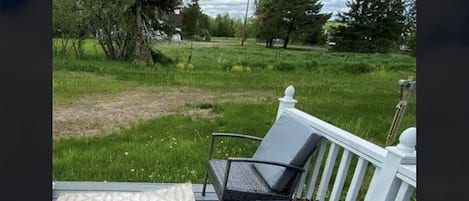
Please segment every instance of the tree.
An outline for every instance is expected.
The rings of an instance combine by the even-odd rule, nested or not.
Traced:
[[[215,23],[215,29],[213,34],[214,36],[223,37],[233,37],[235,33],[234,26],[235,23],[233,19],[231,18],[230,17],[228,13],[224,13],[223,15],[219,14],[218,13],[214,21]]]
[[[205,38],[205,40],[209,39],[210,35],[209,30],[209,17],[201,12],[201,9],[198,3],[198,0],[193,0],[191,3],[187,4],[187,6],[183,9],[182,14],[182,20],[183,24],[182,29],[182,33],[184,37],[192,38],[195,36],[200,36],[204,38]]]
[[[331,50],[338,51],[361,52],[369,53],[378,52],[386,52],[398,46],[401,37],[405,29],[405,18],[403,14],[404,10],[404,6],[402,0],[355,0],[353,1],[348,1],[347,5],[350,9],[350,11],[343,13],[339,13],[339,21],[345,24],[333,29],[332,40],[337,43]]]
[[[197,34],[196,33],[197,28],[198,24],[198,19],[201,13],[201,10],[199,4],[198,6],[198,1],[192,1],[192,3],[190,3],[183,9],[182,14],[182,33],[183,37],[193,38],[192,37]]]
[[[175,6],[181,3],[177,0],[102,0],[98,1],[86,0],[79,0],[78,2],[90,19],[90,30],[95,33],[102,48],[107,57],[111,59],[118,59],[131,60],[135,62],[151,64],[155,62],[153,56],[158,53],[151,49],[150,38],[157,32],[165,32],[170,34],[174,31],[169,22],[169,17],[174,11]]]
[[[277,5],[275,0],[256,0],[255,3],[256,9],[255,13],[260,24],[258,34],[259,38],[265,41],[268,48],[272,47],[274,38],[279,36],[277,35],[281,30],[281,26],[278,22],[282,20],[281,15],[275,12],[278,10]]]
[[[287,0],[280,0],[274,1],[271,0],[267,1],[256,1],[256,14],[259,18],[261,22],[261,26],[259,31],[260,35],[267,41],[266,47],[271,47],[273,38],[278,37],[284,39],[283,49],[286,49],[289,42],[292,37],[303,38],[303,40],[312,43],[319,42],[323,34],[322,28],[326,21],[330,18],[331,14],[321,14],[319,13],[323,5],[319,0],[299,0],[295,1]]]
[[[404,40],[405,45],[409,48],[410,52],[409,52],[411,56],[416,56],[416,19],[417,21],[416,14],[417,10],[416,9],[416,0],[405,0],[405,14],[406,18],[405,22],[406,26],[406,30],[403,38]]]
[[[83,40],[88,32],[88,19],[81,9],[80,4],[75,1],[69,0],[53,0],[53,16],[52,20],[53,30],[53,35],[60,38],[60,43],[59,56],[66,58],[69,54],[69,43],[71,40],[71,45],[76,57],[79,58],[83,56]],[[73,13],[74,15],[69,14]]]

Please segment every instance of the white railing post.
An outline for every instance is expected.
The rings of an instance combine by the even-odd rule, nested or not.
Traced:
[[[370,187],[372,190],[371,191],[365,200],[366,201],[389,201],[394,200],[398,190],[400,181],[396,176],[398,170],[400,165],[405,164],[416,164],[416,152],[415,148],[416,142],[416,127],[412,127],[405,130],[401,135],[399,139],[399,144],[396,146],[386,147],[387,153],[386,157],[383,162],[381,168],[380,174],[378,175],[374,184],[377,188]]]
[[[278,120],[278,119],[285,108],[294,108],[296,103],[297,103],[297,100],[293,99],[293,94],[294,96],[295,91],[294,87],[291,85],[287,87],[285,91],[285,96],[281,98],[278,99],[280,103],[279,104],[276,120]]]

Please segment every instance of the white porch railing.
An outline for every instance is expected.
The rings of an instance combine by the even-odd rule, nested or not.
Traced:
[[[289,86],[285,91],[285,96],[279,99],[280,102],[277,114],[277,119],[283,111],[298,117],[319,131],[324,138],[315,154],[309,159],[305,166],[306,171],[301,178],[296,192],[295,197],[319,201],[329,200],[334,201],[342,200],[349,201],[357,200],[360,191],[366,192],[365,201],[389,201],[393,200],[404,201],[409,201],[412,193],[416,188],[416,127],[409,128],[401,134],[398,145],[383,148],[342,129],[295,108],[297,101],[293,99],[294,91],[293,86]],[[370,170],[374,172],[371,181],[368,186],[363,182],[366,174]],[[353,160],[357,160],[353,174],[349,174],[349,168]],[[348,175],[352,176],[350,183],[345,192],[344,185]],[[340,151],[342,155],[337,169],[336,163]],[[334,182],[330,183],[331,177],[335,171],[335,177]],[[328,150],[326,158],[326,150]]]

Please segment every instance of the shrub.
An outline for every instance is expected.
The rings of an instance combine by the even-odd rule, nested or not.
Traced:
[[[280,71],[284,72],[293,71],[295,70],[295,65],[292,63],[284,62],[280,62],[274,65],[274,69]]]
[[[367,63],[361,62],[359,63],[346,63],[342,66],[341,70],[344,72],[350,73],[353,74],[362,74],[369,73],[375,70],[375,68],[371,65]]]

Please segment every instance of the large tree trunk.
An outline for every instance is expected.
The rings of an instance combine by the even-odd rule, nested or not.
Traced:
[[[290,36],[286,36],[284,40],[283,49],[287,49],[287,46],[290,38],[288,37]]]
[[[266,43],[266,47],[268,48],[272,48],[273,44],[274,37],[269,37],[271,38],[267,39]]]
[[[136,29],[135,38],[134,57],[134,61],[143,62],[147,64],[153,64],[154,60],[152,59],[151,50],[151,49],[146,41],[144,33],[144,23],[142,19],[142,0],[137,0],[136,3],[136,14]]]
[[[142,29],[143,31],[142,24],[141,14],[142,8],[141,1],[137,0],[136,3],[136,30],[135,39],[134,56],[135,58],[139,58],[141,54],[142,36]]]

